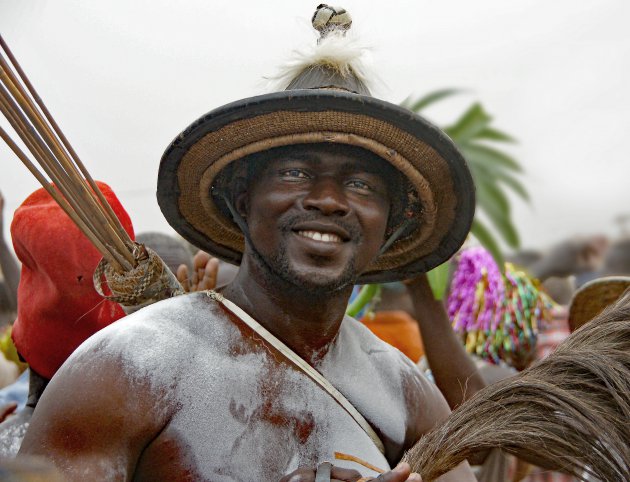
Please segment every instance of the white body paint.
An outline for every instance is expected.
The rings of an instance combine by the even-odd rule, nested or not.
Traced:
[[[178,410],[163,430],[144,452],[137,466],[139,470],[151,464],[151,457],[159,457],[163,446],[175,444],[184,456],[186,467],[198,477],[214,481],[273,481],[300,466],[313,466],[323,461],[332,461],[337,465],[356,469],[366,476],[376,474],[352,462],[334,461],[335,450],[357,456],[382,469],[389,469],[388,462],[358,425],[331,397],[305,375],[285,362],[281,355],[265,346],[252,331],[229,318],[223,310],[202,292],[160,302],[116,322],[87,340],[68,360],[59,372],[82,369],[82,365],[95,363],[95,358],[112,357],[123,360],[123,378],[150,388],[164,409],[177,406]],[[381,341],[356,320],[346,317],[333,344],[316,368],[350,400],[379,433],[389,448],[388,453],[401,455],[403,445],[417,438],[412,426],[422,408],[422,402],[439,396],[435,387],[426,381],[414,364],[397,350]]]

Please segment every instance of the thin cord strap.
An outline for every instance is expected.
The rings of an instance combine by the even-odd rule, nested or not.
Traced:
[[[211,291],[206,291],[208,296],[221,304],[229,311],[236,316],[253,330],[316,383],[339,403],[344,410],[348,413],[370,438],[382,454],[385,454],[385,448],[383,443],[379,437],[370,425],[355,407],[322,375],[292,350],[248,314],[235,304],[218,293]]]

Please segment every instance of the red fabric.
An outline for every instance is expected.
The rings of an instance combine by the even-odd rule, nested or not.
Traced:
[[[81,343],[93,334],[124,315],[119,305],[105,300],[96,293],[92,281],[93,273],[101,257],[97,250],[43,188],[31,194],[16,211],[11,226],[11,234],[15,251],[22,264],[21,278],[18,290],[18,315],[12,331],[12,337],[19,353],[38,374],[50,379],[66,359]],[[134,235],[130,218],[110,188],[104,183],[96,182],[124,227],[133,239]]]

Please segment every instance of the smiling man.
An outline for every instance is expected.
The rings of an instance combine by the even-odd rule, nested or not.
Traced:
[[[401,280],[423,272],[450,258],[466,237],[475,205],[470,173],[450,140],[426,121],[394,105],[370,97],[355,60],[349,62],[343,33],[349,25],[346,13],[321,5],[313,20],[323,34],[319,55],[305,63],[290,81],[288,90],[235,102],[207,114],[179,135],[163,155],[158,182],[158,202],[171,225],[192,244],[241,267],[235,280],[220,292],[197,293],[154,304],[101,331],[78,349],[50,383],[36,410],[21,452],[48,456],[69,480],[154,480],[271,481],[357,480],[385,471],[377,480],[384,482],[418,480],[405,465],[391,470],[409,447],[450,413],[444,398],[400,352],[379,340],[359,323],[343,314],[354,283]],[[475,480],[464,464],[439,480],[447,481]]]

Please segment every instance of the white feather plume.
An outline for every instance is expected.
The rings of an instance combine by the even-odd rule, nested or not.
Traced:
[[[277,74],[266,78],[268,91],[273,92],[286,89],[294,79],[306,69],[313,66],[322,65],[337,71],[344,77],[352,73],[371,91],[379,83],[377,77],[372,68],[371,49],[361,44],[351,32],[331,32],[316,44],[292,52],[292,56],[285,64],[281,66]]]

